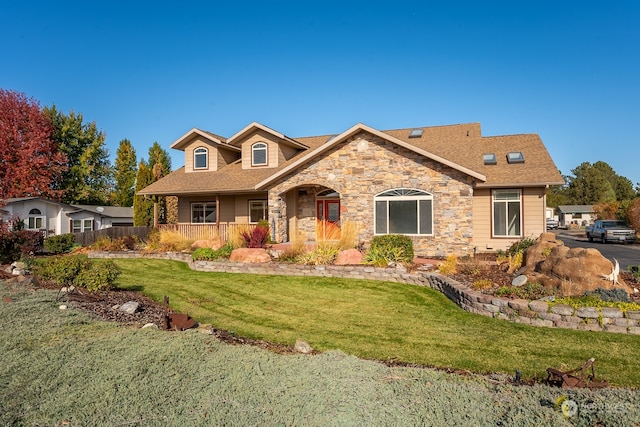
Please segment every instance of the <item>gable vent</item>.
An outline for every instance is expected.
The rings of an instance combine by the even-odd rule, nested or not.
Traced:
[[[523,163],[526,161],[522,152],[510,152],[508,153],[507,154],[507,159],[508,163],[512,164],[517,163]]]
[[[423,133],[423,129],[412,129],[409,134],[409,138],[417,138],[422,137]]]
[[[497,164],[497,158],[495,153],[488,153],[483,155],[483,161],[485,165],[493,165]]]

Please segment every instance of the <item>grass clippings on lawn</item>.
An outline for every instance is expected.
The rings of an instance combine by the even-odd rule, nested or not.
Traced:
[[[362,360],[339,351],[330,351],[314,356],[276,354],[253,346],[231,346],[198,331],[174,332],[138,328],[93,320],[85,313],[73,309],[59,310],[54,291],[11,288],[0,282],[0,315],[7,323],[0,330],[0,348],[3,358],[0,368],[0,425],[17,426],[58,425],[81,426],[125,426],[296,425],[315,426],[340,425],[519,425],[628,425],[640,423],[640,402],[637,391],[623,389],[591,390],[562,390],[541,386],[513,386],[503,377],[460,376],[429,369],[390,367],[380,363]],[[567,418],[555,404],[563,396],[576,403],[578,411]]]

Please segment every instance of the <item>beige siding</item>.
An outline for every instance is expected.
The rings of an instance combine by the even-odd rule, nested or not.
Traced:
[[[266,193],[251,194],[234,196],[219,196],[220,210],[220,223],[249,223],[249,200],[267,200]],[[215,195],[210,196],[188,197],[180,197],[178,204],[178,223],[191,223],[191,204],[195,202],[208,202],[215,203],[216,199]]]
[[[473,206],[473,225],[474,233],[473,240],[474,246],[478,252],[488,252],[507,249],[520,238],[496,238],[492,237],[492,206],[491,189],[474,189]],[[536,238],[545,230],[545,209],[546,205],[545,190],[542,186],[537,188],[527,188],[521,189],[522,193],[522,221],[523,219],[522,230],[523,238],[529,237]]]
[[[268,164],[265,166],[257,166],[257,168],[274,168],[278,166],[279,156],[279,142],[278,138],[266,132],[260,130],[250,136],[241,143],[242,147],[242,168],[247,169],[256,168],[256,166],[252,166],[252,147],[255,143],[262,142],[266,143],[268,148],[267,147]]]
[[[284,144],[280,144],[279,146],[280,152],[280,161],[283,162],[288,160],[294,156],[298,151],[298,150],[293,147]]]
[[[190,144],[186,146],[184,151],[185,155],[185,171],[190,172],[215,171],[218,167],[218,150],[202,137],[198,135]],[[201,147],[208,149],[208,169],[194,169],[194,151]]]

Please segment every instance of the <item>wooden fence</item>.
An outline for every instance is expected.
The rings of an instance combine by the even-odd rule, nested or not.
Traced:
[[[241,231],[252,231],[256,224],[243,224],[221,223],[217,225],[215,224],[160,224],[157,228],[161,231],[177,232],[182,236],[189,240],[208,240],[214,238],[218,238],[223,241],[228,241],[230,236]]]
[[[98,230],[78,233],[74,233],[76,243],[86,247],[91,245],[96,242],[100,238],[106,236],[114,240],[129,236],[136,236],[141,240],[146,240],[153,227],[140,226],[136,227],[121,227],[117,226]]]

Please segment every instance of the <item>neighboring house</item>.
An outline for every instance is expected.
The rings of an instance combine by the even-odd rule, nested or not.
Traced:
[[[23,198],[10,198],[5,200],[5,204],[0,212],[0,217],[4,223],[16,217],[24,222],[26,229],[42,231],[46,236],[103,229],[115,226],[133,225],[133,207],[108,207],[81,205],[70,205],[38,197],[25,197]]]
[[[320,241],[327,224],[338,226],[346,221],[357,224],[359,241],[366,246],[375,235],[402,234],[411,236],[417,256],[442,256],[505,249],[520,238],[536,236],[545,231],[546,193],[548,186],[564,184],[563,179],[537,134],[483,137],[478,123],[381,131],[359,123],[337,135],[293,138],[254,122],[228,138],[194,128],[175,141],[170,147],[184,152],[185,166],[139,191],[139,195],[170,195],[178,197],[178,222],[191,225],[253,223],[266,218],[271,225],[275,242],[288,242],[302,235],[308,241]]]
[[[571,225],[584,226],[595,222],[596,216],[592,205],[558,205],[559,219],[559,223],[561,227],[568,227]]]

